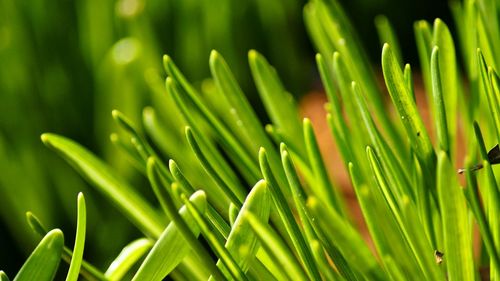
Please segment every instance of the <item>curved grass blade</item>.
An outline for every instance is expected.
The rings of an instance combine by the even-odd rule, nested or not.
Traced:
[[[260,246],[257,238],[251,230],[251,226],[242,218],[249,212],[255,215],[260,220],[263,222],[268,222],[271,206],[271,199],[268,190],[267,184],[263,179],[255,184],[245,200],[241,209],[237,215],[232,226],[231,231],[226,242],[225,247],[234,258],[243,272],[246,272],[249,268]]]
[[[447,129],[449,153],[448,155],[453,162],[456,147],[455,142],[457,135],[457,117],[458,101],[462,102],[466,104],[465,100],[463,96],[459,82],[459,76],[454,42],[450,31],[444,22],[438,18],[434,22],[433,44],[439,48],[439,55],[436,59],[439,66],[439,75],[441,84],[443,104],[446,109],[445,119],[447,124]],[[463,110],[464,119],[469,121],[468,110]],[[434,49],[431,54],[431,77],[433,71],[432,54]],[[434,112],[437,118],[443,118],[438,116],[439,112]],[[431,79],[434,86],[435,82]],[[438,123],[438,126],[443,125]]]
[[[160,197],[164,202],[168,217],[171,219],[170,228],[175,230],[169,230],[168,225],[162,234],[164,238],[164,243],[170,242],[174,246],[178,247],[176,251],[177,255],[173,255],[167,259],[173,258],[175,260],[170,260],[166,268],[164,263],[161,269],[162,274],[167,274],[188,254],[191,248],[201,262],[201,266],[206,268],[211,274],[215,276],[217,280],[224,280],[224,277],[213,261],[210,255],[192,231],[197,229],[197,223],[191,218],[183,219],[176,209],[171,195],[167,192],[165,188],[160,186],[161,181],[159,167],[154,157],[149,157],[147,169],[149,181],[155,190],[163,191]],[[156,276],[160,280],[166,276],[159,276],[156,271],[161,264],[159,259],[155,258],[151,258],[151,265],[147,265],[146,268],[151,267],[153,271],[144,268],[140,274],[141,268],[134,278],[134,280],[151,280],[149,279],[143,279],[142,276]],[[199,200],[200,208],[205,212],[206,206],[206,194],[202,191],[194,193],[190,198]],[[174,235],[167,233],[174,231],[175,236],[175,240],[170,236]],[[160,247],[166,247],[169,245],[163,245]],[[150,253],[154,252],[155,246]],[[198,229],[196,234],[200,234]],[[184,212],[187,212],[184,206]],[[143,265],[148,259],[147,257]],[[156,256],[162,253],[157,253]]]
[[[476,178],[471,168],[465,169],[465,174],[467,182],[467,186],[463,189],[465,197],[476,219],[484,245],[490,257],[492,270],[497,272],[500,268],[500,260],[497,249],[495,248],[495,244],[490,226],[488,222],[487,217],[482,207]],[[466,161],[466,167],[471,167],[473,166],[470,161]]]
[[[299,215],[300,220],[304,230],[305,238],[309,241],[316,240],[317,238],[311,225],[312,218],[309,215],[305,205],[306,195],[302,188],[297,174],[294,167],[286,146],[283,142],[280,146],[282,160],[282,164],[285,171],[286,176],[291,189],[296,208]],[[306,271],[308,275],[311,280],[318,280],[321,278],[318,269],[318,267],[315,263],[315,259],[308,260],[304,260],[304,266]],[[311,251],[310,247],[308,251]]]
[[[82,262],[85,242],[86,226],[86,207],[85,200],[82,192],[78,193],[77,210],[77,225],[76,232],[75,243],[72,256],[68,274],[65,281],[77,281],[79,275]]]
[[[120,253],[113,261],[105,272],[105,276],[111,281],[116,281],[121,280],[128,271],[146,252],[150,250],[154,243],[149,239],[145,238],[141,238],[132,242],[122,249]]]
[[[410,91],[406,85],[403,74],[389,45],[385,43],[382,53],[382,65],[385,82],[393,102],[400,116],[411,144],[417,156],[426,168],[426,176],[430,176],[428,180],[433,179],[434,170],[436,158],[430,138],[424,125],[421,117],[418,112],[414,101]],[[428,186],[434,186],[433,182]]]
[[[82,260],[82,262],[80,270],[80,274],[86,279],[90,281],[97,280],[104,281],[108,279],[96,268],[85,260]],[[41,237],[44,237],[48,232],[41,222],[33,213],[27,211],[26,215],[27,221],[32,230]],[[70,264],[73,253],[70,249],[65,246],[63,248],[62,259],[68,264]]]
[[[482,165],[484,168],[484,186],[481,191],[482,192],[486,208],[487,218],[493,238],[495,248],[498,254],[498,245],[500,245],[500,229],[497,227],[500,223],[500,219],[498,215],[500,211],[500,194],[495,176],[489,162],[488,156],[483,137],[481,131],[477,122],[474,122],[474,129],[481,157],[482,161],[483,159]],[[500,269],[494,265],[492,259],[490,270],[490,274],[492,277],[496,277],[500,275]]]
[[[253,231],[261,242],[263,247],[273,258],[276,261],[282,265],[282,269],[288,276],[292,280],[308,280],[306,274],[303,270],[293,254],[285,244],[270,227],[262,222],[251,213],[247,213],[243,216],[243,220],[247,220]]]
[[[224,193],[231,201],[234,204],[240,208],[244,199],[244,193],[241,189],[237,189],[228,185],[215,170],[212,165],[203,152],[200,147],[195,137],[193,132],[190,127],[186,127],[185,132],[188,142],[196,156],[206,171],[221,189]]]
[[[474,263],[473,258],[471,236],[469,224],[468,211],[466,207],[466,203],[456,177],[456,174],[445,152],[440,151],[438,158],[437,189],[441,210],[444,238],[444,252],[446,256],[446,264],[448,276],[448,280],[452,281],[457,280],[474,280]]]
[[[67,161],[85,178],[117,206],[125,215],[132,222],[144,233],[148,236],[156,238],[161,234],[163,227],[161,222],[163,221],[156,211],[122,179],[117,175],[103,162],[83,147],[69,139],[53,134],[46,133],[40,136],[45,145],[54,150],[58,153]]]
[[[407,87],[410,91],[414,101],[416,102],[416,98],[415,94],[414,85],[411,67],[410,64],[405,64],[404,70],[403,74],[405,82]]]
[[[444,97],[444,88],[442,84],[440,62],[439,47],[435,46],[432,51],[431,58],[431,71],[433,103],[433,111],[435,115],[436,122],[437,136],[438,141],[440,150],[443,151],[450,157],[450,146],[449,139],[453,136],[449,136],[447,116],[446,107]],[[446,94],[452,94],[451,92]]]
[[[183,193],[190,195],[195,192],[195,189],[183,174],[178,166],[174,160],[169,160],[169,169],[174,179],[180,186]],[[230,227],[224,219],[210,203],[207,207],[207,217],[226,240],[230,231]],[[230,209],[232,205],[238,211],[237,207],[230,202]]]
[[[304,147],[303,139],[303,135],[300,124],[298,109],[297,105],[292,95],[286,91],[280,80],[276,71],[267,61],[263,56],[254,50],[251,50],[248,55],[249,59],[249,63],[252,73],[252,75],[263,103],[273,123],[278,130],[282,131],[285,140],[294,146],[300,148]],[[304,156],[304,151],[298,151],[300,155]]]
[[[183,95],[178,94],[176,91],[171,92],[177,105],[186,119],[190,117],[189,111],[187,109],[186,104],[186,100],[195,105],[215,133],[217,132],[221,142],[230,153],[232,157],[233,161],[239,161],[241,165],[244,169],[240,172],[247,173],[256,181],[259,177],[259,169],[257,165],[238,139],[231,132],[213,113],[198,96],[196,92],[179,70],[168,55],[164,55],[164,66],[167,74],[172,77],[167,77],[167,91],[169,88],[169,84],[173,85],[173,81],[168,81],[174,79],[179,84],[183,90]],[[193,127],[196,126],[194,122],[188,120],[188,124]]]
[[[278,168],[280,160],[278,155],[271,149],[274,147],[271,141],[266,134],[264,129],[237,82],[229,67],[220,54],[213,50],[210,55],[210,68],[212,75],[219,90],[227,100],[232,110],[239,118],[244,129],[242,132],[252,143],[252,147],[249,147],[250,151],[257,151],[261,146],[269,150],[269,157],[272,164],[271,168],[276,167],[273,171],[276,176],[279,183],[285,186],[286,180],[283,171]]]
[[[403,67],[403,57],[401,51],[399,42],[393,27],[387,17],[383,15],[378,15],[375,19],[375,25],[381,45],[382,47],[386,42],[393,48],[396,59],[399,65]]]
[[[303,121],[303,126],[305,142],[310,165],[312,166],[313,174],[316,181],[311,187],[319,198],[323,198],[327,204],[331,205],[338,213],[345,217],[346,217],[345,207],[345,203],[338,189],[333,186],[329,178],[325,163],[322,159],[321,154],[311,122],[307,117]]]
[[[0,281],[10,281],[10,280],[5,272],[0,270]]]
[[[267,151],[262,147],[259,152],[259,161],[262,173],[269,189],[273,202],[289,236],[296,251],[297,251],[297,255],[300,261],[304,264],[308,261],[312,261],[314,258],[307,244],[305,236],[301,231],[293,215],[291,208],[288,206],[287,201],[283,193],[280,189],[272,171],[271,170],[269,161],[267,157]]]
[[[203,215],[194,205],[189,202],[184,194],[182,194],[181,197],[187,209],[191,215],[193,219],[199,227],[203,236],[205,237],[209,245],[214,252],[219,258],[220,263],[217,266],[225,276],[227,280],[231,279],[230,276],[236,280],[248,280],[245,274],[234,259],[229,252],[224,246],[216,235],[212,230]]]
[[[308,209],[312,214],[328,240],[331,244],[336,246],[342,255],[346,259],[347,263],[355,272],[363,274],[369,280],[387,280],[376,260],[358,231],[345,220],[329,208],[324,206],[316,197],[309,197],[306,204]]]
[[[171,222],[166,228],[151,250],[135,275],[133,280],[161,280],[166,276],[181,262],[191,249],[184,237],[182,233],[174,222]],[[194,236],[198,236],[200,232],[200,229],[189,213],[185,206],[179,210],[179,215],[185,222]],[[192,194],[190,200],[202,210],[206,210],[206,196],[202,191]]]
[[[15,277],[13,281],[30,281],[34,280],[41,281],[48,281],[53,280],[59,265],[61,259],[64,242],[64,237],[62,231],[58,229],[55,229],[48,232],[31,254]]]

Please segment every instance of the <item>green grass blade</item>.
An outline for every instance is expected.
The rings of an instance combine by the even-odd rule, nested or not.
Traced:
[[[187,209],[196,223],[199,227],[203,236],[205,237],[208,244],[216,256],[218,256],[221,262],[217,266],[225,276],[227,280],[233,278],[236,280],[248,280],[245,274],[231,255],[221,242],[216,233],[212,231],[207,220],[205,219],[203,215],[194,205],[189,202],[184,194],[182,194],[181,197]]]
[[[393,27],[387,17],[383,15],[378,15],[375,19],[375,24],[381,45],[382,46],[387,43],[392,46],[396,59],[400,66],[403,66],[403,58],[401,50],[400,45]]]
[[[84,197],[82,192],[78,194],[77,213],[77,227],[76,232],[75,243],[72,256],[68,274],[65,281],[77,281],[79,275],[82,262],[85,242],[86,226],[86,206]]]
[[[254,179],[253,183],[259,179],[259,169],[255,162],[248,152],[237,138],[233,134],[214,114],[198,96],[198,95],[194,89],[188,82],[173,62],[168,56],[164,56],[164,64],[166,72],[171,78],[167,77],[167,90],[169,90],[169,83],[173,85],[172,79],[181,85],[184,95],[180,95],[175,91],[170,91],[173,96],[176,103],[183,115],[187,120],[189,125],[194,128],[196,124],[193,120],[189,121],[191,115],[186,106],[186,100],[193,104],[210,126],[215,133],[220,137],[220,141],[233,157],[231,158],[234,160],[240,161],[244,168],[240,171],[243,173],[248,172]]]
[[[412,96],[414,101],[416,102],[416,98],[415,94],[414,85],[411,67],[410,64],[405,64],[404,71],[403,76],[404,74],[404,79],[407,87],[410,91],[411,95]]]
[[[348,265],[363,275],[369,280],[387,280],[372,253],[358,231],[353,228],[347,221],[334,212],[328,207],[324,206],[316,197],[309,197],[307,201],[307,206],[313,216],[331,244],[335,245],[345,258]]]
[[[477,49],[477,54],[479,71],[480,79],[483,89],[484,93],[486,96],[489,110],[491,114],[491,119],[493,122],[496,135],[498,140],[500,140],[500,109],[499,100],[497,100],[496,96],[493,92],[492,84],[488,77],[488,66],[483,55],[482,50]]]
[[[159,167],[154,157],[150,157],[148,160],[148,179],[155,189],[160,190],[165,190],[162,195],[162,197],[165,202],[166,210],[173,226],[180,234],[181,236],[177,237],[175,241],[179,242],[179,240],[185,242],[185,243],[179,245],[186,253],[181,257],[185,257],[189,252],[190,247],[194,253],[198,257],[202,267],[206,268],[218,280],[224,280],[223,275],[212,260],[211,256],[194,234],[191,228],[198,226],[192,218],[184,220],[182,216],[178,212],[175,207],[172,197],[166,190],[167,189],[159,187],[161,182]],[[203,204],[201,209],[205,210],[206,202],[206,195],[202,190],[193,194],[191,198],[197,198],[204,203]],[[150,270],[145,270],[143,274],[151,274]],[[157,261],[154,257],[151,262],[156,263]],[[168,227],[166,228],[162,235],[167,231]],[[176,262],[177,264],[182,260],[182,258]],[[135,280],[142,280],[144,279],[138,278]],[[171,271],[174,268],[170,268]],[[160,279],[164,277],[163,275]]]
[[[385,82],[393,102],[398,112],[404,126],[411,145],[420,161],[426,166],[428,173],[425,175],[432,175],[434,170],[436,157],[428,134],[421,117],[418,112],[410,91],[406,85],[402,71],[389,45],[385,43],[382,53],[382,65]]]
[[[147,256],[137,272],[134,276],[133,280],[161,280],[171,272],[185,257],[191,249],[191,247],[185,239],[182,232],[173,221],[166,228]],[[185,221],[193,236],[198,236],[200,232],[199,228],[186,208],[187,207],[182,207],[179,211],[179,216]],[[198,205],[200,209],[204,210],[206,207],[206,197],[203,192],[199,192],[192,195],[190,199],[194,204]]]
[[[308,246],[303,233],[301,231],[295,219],[291,209],[288,205],[284,194],[280,189],[272,171],[271,170],[269,161],[267,157],[267,151],[262,147],[259,152],[259,161],[262,173],[269,189],[275,207],[282,221],[296,251],[297,251],[297,255],[300,261],[304,264],[309,260],[309,261],[313,260],[313,256]]]
[[[298,108],[296,103],[292,95],[286,91],[279,78],[276,71],[267,61],[263,56],[254,50],[251,50],[248,55],[249,59],[249,63],[255,83],[266,110],[277,130],[281,131],[287,143],[293,144],[294,147],[304,148],[303,135],[300,124]],[[305,151],[298,151],[302,155]]]
[[[224,219],[210,203],[207,207],[207,217],[221,234],[224,238],[228,237],[230,231],[230,227]],[[183,193],[190,195],[195,192],[194,188],[184,175],[174,160],[169,160],[169,168],[172,175],[176,182],[179,183]],[[234,204],[230,203],[230,211],[232,205],[238,212],[238,208]],[[231,212],[228,213],[231,214]]]
[[[13,281],[30,281],[34,280],[41,281],[49,281],[53,280],[59,265],[61,259],[64,242],[64,237],[62,231],[58,229],[55,229],[48,232],[31,254],[15,277]]]
[[[235,189],[235,185],[228,185],[221,177],[217,172],[212,165],[212,162],[209,161],[202,150],[191,128],[186,126],[185,132],[187,140],[191,148],[207,173],[216,183],[226,196],[230,199],[232,203],[239,207],[241,207],[245,195],[243,189]]]
[[[428,100],[431,100],[430,96],[432,92],[432,84],[430,72],[430,61],[432,49],[432,42],[433,38],[431,27],[429,23],[425,20],[422,20],[415,22],[414,27],[415,38],[418,52],[419,56],[420,65],[421,69],[427,96]]]
[[[431,74],[433,94],[433,112],[434,112],[436,121],[437,137],[439,145],[439,149],[445,152],[450,158],[450,144],[449,139],[453,136],[449,136],[448,127],[447,115],[447,111],[444,98],[444,89],[442,83],[440,62],[439,47],[435,46],[432,51],[431,58]]]
[[[313,175],[316,180],[311,186],[317,196],[325,201],[325,203],[331,205],[339,213],[343,216],[346,217],[345,203],[339,191],[331,182],[324,162],[322,158],[318,143],[310,119],[305,118],[303,122],[303,128],[306,147],[310,165],[312,165]]]
[[[283,142],[280,147],[283,168],[292,192],[293,198],[303,229],[306,238],[309,242],[317,238],[311,225],[312,218],[308,214],[305,204],[307,196],[302,188],[297,174],[289,153],[285,144]],[[303,261],[303,264],[308,275],[311,280],[317,280],[321,278],[316,264],[315,263],[315,259],[308,259]],[[308,251],[311,251],[310,247]]]
[[[500,79],[497,74],[497,73],[492,67],[488,68],[488,74],[492,89],[492,97],[488,100],[496,101],[496,104],[491,104],[489,108],[496,107],[494,111],[492,111],[492,115],[495,114],[497,115],[494,118],[495,121],[500,120]],[[497,139],[500,144],[500,129],[496,127]]]
[[[92,265],[86,261],[82,259],[82,266],[81,264],[80,274],[85,278],[90,281],[97,280],[103,281],[107,280],[103,273],[101,272]],[[27,221],[30,227],[35,233],[41,237],[44,237],[48,232],[39,219],[31,212],[27,212],[26,215]],[[73,253],[70,249],[65,246],[64,245],[63,250],[62,259],[68,264],[70,264]]]
[[[122,249],[120,253],[113,261],[105,272],[105,276],[111,281],[117,281],[122,279],[123,277],[137,261],[143,257],[152,247],[154,244],[150,239],[144,238],[139,239],[135,240]]]
[[[266,181],[262,180],[257,182],[248,195],[241,209],[237,215],[233,224],[229,235],[226,242],[225,247],[238,263],[239,267],[245,272],[249,269],[250,265],[256,254],[260,246],[257,238],[251,230],[251,226],[243,219],[246,213],[253,213],[261,222],[268,222],[271,206],[271,200]]]
[[[162,223],[162,219],[154,209],[123,180],[104,163],[87,150],[78,144],[64,137],[52,134],[43,134],[41,138],[45,145],[54,150],[58,153],[67,161],[86,179],[113,202],[125,215],[131,221],[144,233],[149,236],[157,238],[161,233],[163,228]]]
[[[0,270],[0,281],[10,281],[10,280],[5,272]]]
[[[262,244],[263,248],[272,256],[275,261],[282,265],[282,269],[288,276],[292,280],[308,280],[307,276],[293,254],[283,241],[278,236],[268,225],[262,222],[256,217],[250,213],[246,213],[243,218],[243,219],[248,221],[253,231],[257,236]]]
[[[487,216],[482,207],[476,178],[475,173],[471,169],[473,165],[468,160],[466,165],[467,169],[465,172],[467,182],[467,186],[463,189],[465,197],[476,219],[484,245],[490,257],[492,270],[497,272],[500,268],[500,261],[499,254],[496,248],[491,229],[487,219]]]
[[[325,252],[321,244],[318,240],[314,240],[309,243],[317,265],[320,272],[324,280],[333,280],[331,281],[343,280],[339,273],[336,272],[332,266],[328,261],[326,255],[325,257]]]
[[[481,131],[478,124],[474,121],[474,129],[482,161],[484,182],[484,186],[481,191],[483,195],[484,203],[486,207],[487,218],[493,238],[495,248],[496,248],[498,254],[498,245],[500,245],[500,230],[497,225],[500,225],[500,218],[497,216],[500,212],[500,194],[495,176],[489,162],[487,152]],[[496,277],[500,275],[500,269],[495,266],[492,260],[490,270],[490,274],[492,277]]]
[[[441,78],[442,95],[446,112],[445,116],[446,118],[448,135],[449,151],[450,152],[449,156],[454,162],[454,154],[456,146],[455,141],[457,137],[457,128],[458,122],[457,117],[458,101],[464,101],[460,89],[458,68],[456,58],[455,45],[449,29],[443,21],[437,18],[434,22],[433,44],[439,48],[439,55],[436,59],[439,66],[439,75]],[[432,77],[432,56],[433,50],[431,54],[431,75]],[[433,112],[436,114],[436,118],[442,118],[437,114],[441,114],[438,112]],[[467,111],[463,111],[466,117],[467,115]],[[433,86],[435,81],[431,79]],[[465,120],[468,120],[467,116]],[[440,127],[442,124],[438,124]]]
[[[447,266],[448,280],[474,280],[474,264],[472,252],[471,234],[469,224],[468,211],[465,205],[466,203],[456,177],[456,173],[452,166],[445,152],[440,152],[438,158],[437,189],[441,210],[444,238],[445,265]]]
[[[219,90],[224,96],[227,99],[232,111],[238,116],[241,122],[241,128],[245,129],[241,132],[244,134],[252,141],[252,147],[249,147],[250,151],[256,152],[261,146],[265,148],[269,151],[269,157],[272,164],[273,171],[276,176],[279,183],[284,184],[286,182],[283,171],[278,168],[280,160],[278,155],[272,149],[274,146],[266,134],[263,127],[238,84],[227,64],[219,53],[212,51],[210,57],[210,68],[212,75]]]

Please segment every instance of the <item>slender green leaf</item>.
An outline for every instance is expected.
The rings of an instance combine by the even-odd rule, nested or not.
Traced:
[[[410,91],[406,85],[402,71],[389,45],[385,43],[382,53],[382,65],[385,82],[393,102],[398,112],[406,131],[407,135],[414,150],[417,156],[426,168],[426,176],[433,178],[436,157],[428,134],[421,117],[418,112]]]
[[[267,112],[270,116],[271,120],[278,130],[282,131],[287,143],[291,143],[295,147],[304,147],[302,129],[301,131],[298,109],[297,105],[291,94],[286,91],[279,78],[274,68],[268,63],[264,57],[254,50],[251,50],[248,55],[249,59],[249,63],[255,83]],[[298,151],[301,156],[304,151]]]
[[[474,263],[473,259],[471,237],[468,214],[464,198],[456,177],[456,174],[445,152],[440,151],[438,158],[437,188],[441,209],[444,238],[444,244],[445,262],[449,280],[474,280]]]
[[[266,250],[273,258],[276,261],[282,265],[282,269],[288,276],[292,280],[308,280],[306,274],[303,270],[298,262],[285,244],[271,228],[266,224],[262,222],[256,217],[250,213],[246,213],[243,217],[244,220],[248,220],[248,222]]]
[[[149,236],[158,238],[162,231],[162,220],[155,210],[122,179],[104,163],[87,150],[71,140],[54,134],[43,134],[41,137],[44,144],[58,153],[67,161],[85,178],[109,199],[142,231]]]
[[[74,281],[78,280],[79,275],[82,262],[85,242],[86,226],[86,206],[84,197],[82,192],[78,194],[77,209],[77,227],[76,232],[75,243],[72,256],[68,274],[65,281]]]
[[[329,241],[336,246],[345,258],[349,266],[365,276],[369,280],[387,280],[370,250],[358,231],[357,231],[344,219],[328,207],[325,207],[316,197],[309,197],[307,201],[307,206]]]
[[[296,251],[297,251],[297,255],[300,261],[304,264],[308,261],[313,261],[313,256],[306,242],[304,234],[301,231],[293,215],[291,208],[288,206],[287,201],[283,193],[280,189],[272,171],[271,170],[269,160],[268,161],[266,150],[262,147],[259,152],[259,161],[262,173],[269,189],[273,202],[289,236]]]
[[[224,193],[231,201],[234,204],[240,207],[244,199],[244,192],[240,189],[235,189],[235,186],[231,186],[227,184],[215,170],[212,165],[212,164],[207,158],[201,148],[191,128],[186,126],[185,133],[189,144],[198,159],[199,160],[209,176],[214,180]]]
[[[227,239],[225,246],[238,263],[239,267],[246,273],[260,246],[256,237],[251,231],[251,227],[243,218],[247,212],[254,214],[261,222],[267,222],[269,218],[271,203],[271,199],[268,190],[267,183],[263,180],[256,183],[248,195],[232,226],[231,231]]]
[[[280,146],[282,162],[283,167],[285,171],[286,176],[291,189],[296,208],[298,212],[305,236],[305,238],[309,241],[317,239],[316,235],[311,225],[312,218],[310,217],[306,208],[305,203],[307,196],[301,187],[299,179],[287,149],[286,145],[283,142]],[[310,259],[308,260],[304,260],[304,266],[307,273],[310,279],[317,280],[321,277],[314,259]]]
[[[437,137],[439,145],[439,149],[445,152],[449,158],[450,154],[450,147],[449,138],[450,138],[448,130],[448,125],[446,107],[444,97],[444,89],[442,83],[440,62],[439,47],[435,46],[432,51],[431,58],[431,74],[433,94],[433,110],[435,114],[436,121]]]
[[[219,257],[219,261],[222,261],[218,265],[218,267],[227,279],[233,278],[237,280],[248,280],[245,274],[234,259],[221,242],[214,231],[210,227],[208,222],[196,207],[187,200],[186,196],[182,193],[181,197],[187,209],[196,223],[199,227],[203,235],[206,239],[210,247],[215,254]]]
[[[191,247],[185,239],[182,233],[174,222],[171,222],[165,229],[158,240],[154,245],[132,280],[161,280],[171,272],[185,257],[191,249]],[[189,213],[185,206],[179,210],[179,214],[186,223],[194,236],[198,236],[200,232],[200,229]],[[206,196],[202,190],[193,194],[190,199],[196,205],[202,210],[206,210]]]
[[[403,66],[403,58],[398,40],[395,32],[390,22],[386,16],[382,15],[378,15],[375,19],[375,24],[381,45],[382,46],[387,43],[392,46],[396,59],[400,66]]]
[[[224,279],[223,275],[212,260],[211,256],[194,234],[191,228],[197,224],[191,219],[184,220],[176,209],[171,195],[166,191],[165,187],[160,187],[161,179],[158,163],[154,157],[150,157],[148,160],[148,164],[147,168],[148,172],[148,178],[154,189],[162,191],[162,196],[159,197],[166,202],[163,203],[166,207],[167,214],[175,227],[184,239],[180,241],[185,241],[186,243],[179,246],[187,252],[181,257],[175,256],[178,259],[177,264],[182,260],[182,257],[190,258],[190,256],[185,256],[189,252],[187,248],[191,248],[203,267],[218,280],[222,280]],[[193,199],[198,197],[203,201],[204,207],[206,204],[206,197],[205,192],[201,191],[192,195]],[[148,275],[154,273],[148,270],[144,270],[142,274]],[[188,265],[192,266],[193,259],[188,259]],[[157,263],[156,259],[152,258],[152,263]],[[166,228],[163,234],[167,232],[168,227]],[[135,280],[142,280],[144,279],[138,278]],[[166,276],[159,276],[160,279]],[[161,270],[165,270],[164,266]],[[166,268],[172,270],[173,268]]]
[[[0,281],[10,281],[10,280],[5,272],[0,270]]]
[[[120,253],[113,261],[105,272],[105,276],[111,281],[117,281],[122,279],[125,274],[129,271],[131,267],[151,249],[154,244],[150,239],[144,238],[139,239],[135,240],[122,249]]]
[[[314,178],[316,179],[315,183],[311,186],[318,197],[324,199],[325,203],[333,206],[335,210],[343,216],[346,216],[345,208],[345,204],[338,189],[334,187],[330,180],[323,160],[321,154],[311,122],[309,119],[305,118],[303,122],[303,128],[308,157],[312,167]]]
[[[58,229],[55,229],[48,232],[31,254],[15,277],[13,281],[33,281],[31,280],[48,281],[53,280],[59,265],[61,259],[64,242],[64,237],[62,231]]]
[[[88,280],[92,281],[95,280],[99,280],[103,281],[107,279],[104,274],[92,265],[83,259],[80,270],[80,274]],[[31,212],[27,212],[26,217],[29,225],[32,229],[37,234],[41,237],[44,237],[48,232],[39,219]],[[73,254],[72,250],[71,250],[64,245],[63,250],[62,259],[68,264],[70,264]]]

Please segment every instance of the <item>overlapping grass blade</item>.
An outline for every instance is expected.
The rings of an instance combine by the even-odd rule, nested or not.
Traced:
[[[171,196],[161,184],[160,173],[158,165],[154,157],[148,158],[148,178],[154,189],[162,191],[162,199],[166,208],[167,214],[171,221],[171,227],[179,234],[175,240],[168,234],[169,226],[164,230],[162,235],[168,236],[168,242],[174,241],[173,245],[180,248],[176,251],[177,255],[172,255],[173,261],[169,261],[170,267],[161,266],[162,274],[168,274],[167,269],[171,270],[180,262],[190,253],[189,250],[192,249],[194,254],[198,257],[202,266],[218,280],[224,280],[223,275],[212,260],[210,255],[193,233],[193,227],[195,231],[196,223],[192,218],[184,220],[175,208],[174,202]],[[193,194],[190,198],[199,200],[200,209],[206,210],[206,195],[202,190]],[[160,280],[166,276],[155,275],[158,267],[154,266],[152,271],[147,269],[140,270],[136,275],[136,280],[143,280],[141,275],[137,278],[137,274],[144,274],[146,276],[157,276]],[[158,265],[159,259],[152,258],[151,265]],[[193,258],[186,261],[189,263],[193,262]]]
[[[441,151],[438,156],[437,188],[442,218],[444,242],[445,263],[449,280],[474,280],[474,265],[471,239],[471,231],[469,225],[468,211],[466,207],[466,202],[457,180],[455,171],[451,165],[450,161],[445,152]]]
[[[286,142],[292,146],[300,149],[304,147],[303,134],[301,129],[297,104],[291,94],[287,92],[281,82],[275,69],[268,63],[264,57],[254,50],[251,50],[248,55],[249,59],[249,64],[252,72],[253,78],[267,112],[277,130],[279,130],[284,137]],[[304,151],[299,149],[298,153],[304,157]]]
[[[449,139],[454,136],[449,135],[448,127],[447,112],[447,108],[445,104],[444,93],[444,88],[442,84],[441,74],[440,59],[440,55],[439,48],[437,46],[433,48],[431,56],[431,75],[433,94],[433,111],[435,115],[436,122],[437,137],[439,145],[439,149],[443,151],[450,157],[450,143]]]
[[[149,239],[145,238],[141,238],[133,241],[123,248],[119,254],[113,261],[108,268],[104,274],[110,281],[115,281],[122,280],[123,277],[130,269],[140,259],[153,247],[154,243]]]
[[[387,42],[393,49],[394,54],[399,65],[403,66],[403,58],[400,46],[399,41],[392,25],[387,17],[383,15],[378,15],[375,19],[375,25],[381,45],[382,46]]]
[[[203,236],[205,237],[210,247],[215,254],[219,257],[219,261],[222,261],[217,266],[225,276],[226,280],[233,278],[236,280],[248,280],[245,274],[238,264],[234,259],[229,252],[224,246],[217,235],[210,227],[208,221],[204,217],[202,213],[192,204],[187,200],[186,196],[182,194],[181,197],[187,209],[191,215],[194,221],[199,227]]]
[[[97,269],[92,265],[83,259],[80,270],[80,274],[88,280],[98,280],[103,281],[107,280],[104,274]],[[48,232],[39,219],[31,212],[27,212],[26,215],[27,221],[30,227],[35,233],[41,237],[44,237]],[[73,253],[70,249],[65,246],[63,248],[62,259],[68,264],[70,264]]]
[[[282,270],[286,273],[291,280],[296,279],[303,280],[307,280],[307,274],[303,270],[299,263],[288,247],[270,227],[262,222],[251,213],[246,213],[242,219],[247,220],[253,231],[255,233],[262,244],[263,247],[273,258],[277,262],[282,265]]]
[[[0,281],[10,281],[10,280],[5,272],[0,270]]]
[[[301,232],[299,227],[288,204],[283,192],[280,189],[272,171],[271,170],[269,161],[267,157],[267,151],[262,147],[259,152],[259,161],[262,173],[269,189],[274,205],[282,221],[296,251],[297,251],[297,255],[300,261],[304,264],[308,261],[313,261],[313,256],[307,244],[304,234]]]
[[[75,243],[72,256],[68,274],[65,281],[77,281],[78,279],[82,262],[85,242],[86,226],[86,206],[84,197],[82,193],[78,193],[77,210],[77,225],[76,232]]]
[[[324,206],[316,197],[309,197],[307,201],[307,207],[318,224],[321,228],[323,233],[331,244],[336,246],[347,262],[348,266],[357,273],[361,274],[370,280],[386,280],[386,276],[381,269],[372,253],[358,231],[353,228],[346,220],[342,218],[328,207]]]
[[[325,203],[330,204],[336,211],[344,216],[346,216],[344,200],[336,187],[334,187],[329,178],[327,170],[321,155],[318,143],[310,119],[305,118],[303,122],[303,128],[306,146],[309,162],[312,167],[313,175],[316,180],[310,187],[315,191],[316,195],[325,200]]]
[[[226,249],[229,251],[236,261],[241,269],[245,272],[248,270],[260,246],[256,237],[247,221],[242,218],[249,212],[255,215],[255,217],[263,222],[268,222],[271,206],[271,200],[266,181],[262,180],[257,182],[248,195],[241,209],[235,218],[234,222],[232,225],[230,233],[225,244]]]
[[[292,192],[293,198],[301,223],[305,237],[309,242],[317,239],[316,235],[311,225],[312,218],[308,214],[305,203],[307,197],[301,185],[288,151],[286,146],[283,142],[280,146],[281,155],[283,168]],[[318,269],[318,267],[315,263],[315,259],[302,260],[306,272],[311,280],[317,280],[321,278]],[[324,197],[324,194],[320,195]]]
[[[54,278],[60,262],[64,244],[64,237],[62,231],[58,229],[55,229],[48,232],[35,249],[14,278],[14,281],[30,281],[34,280],[45,281],[50,281]]]

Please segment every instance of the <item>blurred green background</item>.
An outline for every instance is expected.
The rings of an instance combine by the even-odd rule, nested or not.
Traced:
[[[25,211],[32,211],[50,228],[60,227],[64,232],[67,246],[73,246],[76,211],[76,196],[79,191],[85,192],[89,214],[85,258],[104,270],[127,242],[141,235],[117,211],[95,192],[65,163],[42,145],[39,137],[42,132],[54,132],[76,140],[102,157],[141,190],[148,195],[148,187],[143,178],[109,141],[109,135],[116,130],[110,114],[112,109],[118,109],[140,125],[144,106],[154,105],[161,118],[167,118],[169,108],[162,108],[157,96],[164,94],[163,86],[162,54],[169,54],[187,77],[199,87],[211,84],[203,79],[209,77],[208,57],[211,49],[217,49],[226,59],[251,101],[259,107],[247,62],[247,50],[255,49],[264,54],[276,68],[289,91],[299,98],[308,92],[319,88],[314,62],[314,51],[306,33],[302,18],[303,0],[176,0],[120,0],[116,1],[90,0],[0,0],[0,268],[13,277],[38,239],[25,222]],[[414,65],[418,63],[413,36],[413,21],[420,19],[432,20],[439,16],[452,26],[446,1],[345,0],[341,1],[359,32],[375,65],[379,62],[380,50],[373,22],[377,14],[385,14],[394,25],[406,60]]]

